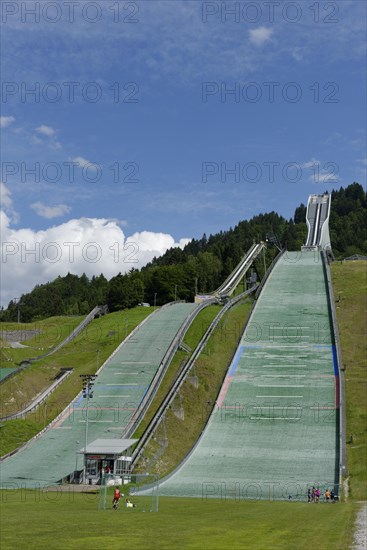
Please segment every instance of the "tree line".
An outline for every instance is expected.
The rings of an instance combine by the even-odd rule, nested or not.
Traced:
[[[57,315],[85,315],[98,304],[107,304],[111,312],[134,307],[143,301],[157,306],[177,299],[192,301],[196,293],[207,293],[216,289],[232,271],[252,244],[266,239],[266,235],[276,235],[284,248],[298,251],[307,239],[306,206],[302,203],[295,211],[293,218],[287,220],[275,212],[260,214],[249,220],[240,221],[234,228],[190,241],[183,249],[171,248],[163,255],[154,259],[140,270],[132,269],[127,273],[117,275],[108,281],[103,274],[89,278],[84,274],[80,276],[69,273],[63,277],[59,276],[53,281],[35,287],[31,292],[22,295],[18,303],[11,301],[6,309],[0,310],[0,321],[16,321],[19,313],[22,323]],[[347,187],[332,191],[331,213],[329,226],[332,248],[336,258],[359,254],[367,255],[367,205],[366,194],[361,184],[353,183]],[[267,247],[264,258],[259,258],[254,265],[260,277],[277,252],[273,247]]]

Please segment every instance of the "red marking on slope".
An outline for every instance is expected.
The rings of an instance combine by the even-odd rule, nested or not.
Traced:
[[[231,376],[227,376],[226,380],[225,380],[221,390],[219,396],[217,400],[217,405],[218,407],[222,407],[222,405],[225,399],[232,378]]]

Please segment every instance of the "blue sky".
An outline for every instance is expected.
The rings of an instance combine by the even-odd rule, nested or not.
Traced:
[[[364,184],[366,168],[365,55],[366,3],[358,0],[331,2],[246,2],[154,1],[120,2],[105,0],[98,2],[2,2],[2,66],[1,121],[3,278],[2,304],[39,284],[69,271],[91,275],[103,272],[109,277],[145,263],[174,244],[184,245],[187,239],[224,230],[258,213],[274,210],[289,218],[310,193],[319,193],[357,181]]]

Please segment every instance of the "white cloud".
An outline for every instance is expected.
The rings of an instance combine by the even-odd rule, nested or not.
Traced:
[[[37,145],[41,144],[44,142],[35,135],[31,138],[32,143],[36,144]]]
[[[182,248],[191,240],[189,239],[182,239],[176,244],[173,237],[168,234],[162,233],[155,233],[147,231],[142,231],[134,234],[126,239],[126,243],[134,242],[139,244],[139,248],[140,252],[149,254],[153,257],[162,255],[166,250],[175,246]]]
[[[89,167],[90,168],[94,168],[95,163],[92,162],[84,158],[84,157],[79,156],[74,158],[73,157],[72,161],[78,163],[81,168]]]
[[[72,219],[62,224],[38,231],[27,228],[17,229],[12,228],[9,216],[4,211],[0,214],[2,246],[2,302],[5,306],[12,297],[30,291],[35,285],[51,281],[59,275],[64,276],[69,272],[81,275],[84,271],[89,277],[102,273],[108,278],[128,271],[132,268],[139,268],[145,265],[156,256],[160,256],[169,248],[175,246],[183,247],[190,239],[180,239],[178,243],[168,234],[145,231],[126,237],[118,223],[114,220],[90,218]]]
[[[203,24],[203,14],[198,2],[144,2],[137,17],[144,25],[125,25],[122,35],[120,25],[112,25],[110,16],[103,17],[96,25],[91,25],[81,15],[82,6],[76,7],[74,24],[70,25],[64,17],[53,26],[44,17],[37,26],[38,32],[41,28],[49,44],[49,55],[40,55],[29,48],[27,57],[23,54],[30,38],[14,39],[12,48],[3,54],[7,63],[13,62],[17,68],[19,81],[29,79],[30,72],[46,82],[50,77],[50,58],[54,51],[54,44],[58,44],[57,66],[58,82],[69,81],[87,82],[105,70],[114,70],[117,58],[122,63],[125,72],[138,70],[144,79],[162,78],[169,74],[179,81],[187,83],[218,78],[218,74],[226,78],[246,78],[248,74],[261,68],[273,68],[288,60],[294,48],[302,48],[305,63],[319,65],[324,61],[332,68],[337,60],[360,59],[365,56],[365,2],[353,0],[343,0],[343,9],[335,3],[330,3],[330,9],[320,10],[320,24],[315,24],[315,15],[301,6],[302,2],[296,2],[301,18],[299,22],[292,23],[290,19],[296,15],[292,7],[287,13],[287,2],[274,2],[274,23],[270,21],[270,11],[259,2],[260,25],[277,29],[277,48],[254,51],[250,41],[243,41],[243,33],[250,20],[246,17],[246,9],[240,11],[241,25],[234,22],[234,15],[228,15],[225,25],[221,24],[221,8],[209,15],[213,7],[208,6],[207,24]],[[30,17],[22,25],[19,17],[9,16],[7,20],[6,31],[11,39],[18,36],[35,30]],[[333,21],[339,24],[322,24],[322,21]],[[262,44],[258,29],[254,29],[254,41],[257,33]],[[70,49],[73,50],[73,63],[70,62]],[[91,40],[88,49],[82,45]],[[121,61],[121,47],[125,54]]]
[[[0,182],[0,199],[1,207],[9,216],[11,221],[15,223],[19,222],[19,217],[18,213],[14,210],[13,206],[13,202],[11,198],[11,192],[3,182]]]
[[[342,180],[339,175],[339,168],[336,163],[328,162],[323,162],[317,159],[313,158],[309,161],[301,164],[301,169],[310,170],[308,180],[314,183],[326,183],[335,184]]]
[[[336,184],[342,179],[335,174],[336,173],[328,172],[330,173],[324,172],[322,172],[315,175],[313,175],[309,177],[310,181],[317,183],[331,183]]]
[[[47,206],[41,202],[37,202],[30,205],[33,210],[40,216],[45,218],[50,219],[62,216],[70,212],[72,208],[64,204],[60,204],[53,206]]]
[[[0,116],[0,126],[1,128],[5,128],[7,127],[15,121],[15,118],[12,116]]]
[[[57,139],[57,134],[55,129],[46,125],[42,125],[36,128],[36,132],[43,138],[45,138],[45,142],[42,138],[41,140],[37,135],[33,135],[32,138],[33,143],[37,144],[41,144],[46,143],[50,149],[57,150],[61,149],[62,147],[61,143]]]
[[[301,168],[306,169],[312,168],[316,166],[320,166],[321,162],[321,161],[314,158],[311,159],[311,160],[307,162],[302,164],[301,167]]]
[[[38,127],[37,126],[36,131],[39,133],[48,137],[52,137],[55,136],[56,132],[52,127],[44,125],[42,125]]]
[[[8,209],[12,207],[12,202],[11,195],[10,191],[3,182],[0,182],[0,192],[1,204],[3,208]]]
[[[50,148],[53,149],[57,150],[62,148],[62,146],[60,142],[56,140],[55,140],[50,144]]]
[[[255,29],[253,29],[249,31],[250,38],[250,42],[254,44],[256,46],[261,46],[270,40],[273,32],[273,30],[269,28],[262,26]]]

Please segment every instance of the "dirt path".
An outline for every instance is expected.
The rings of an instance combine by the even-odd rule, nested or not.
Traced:
[[[354,539],[353,550],[367,550],[367,503],[363,501],[362,505],[363,504],[357,515],[355,526],[355,532]]]

